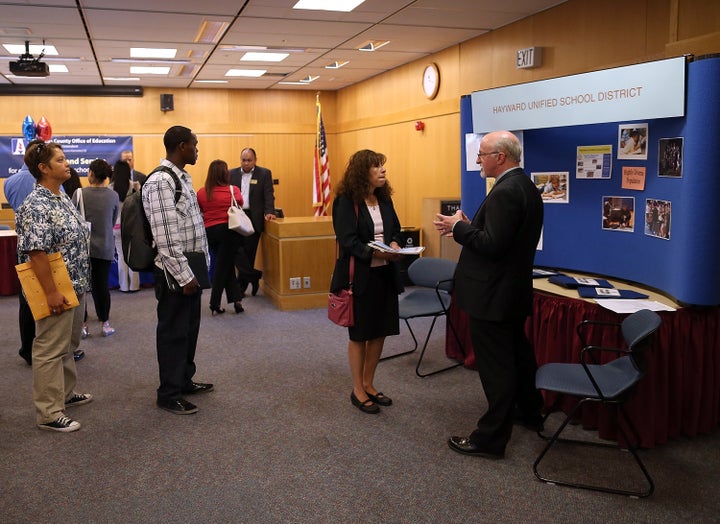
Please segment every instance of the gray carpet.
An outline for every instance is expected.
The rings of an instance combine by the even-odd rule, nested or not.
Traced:
[[[155,301],[151,289],[133,294],[112,293],[111,321],[118,333],[102,339],[98,320],[90,321],[92,336],[80,344],[88,356],[78,364],[78,391],[94,393],[96,401],[67,411],[84,425],[78,433],[62,434],[39,431],[34,424],[30,369],[18,356],[17,297],[0,297],[3,373],[0,389],[0,522],[540,522],[717,522],[720,507],[716,489],[720,481],[720,433],[676,441],[641,453],[657,485],[654,496],[641,500],[546,485],[533,478],[532,463],[544,444],[534,433],[517,427],[504,460],[494,461],[457,455],[445,443],[451,434],[465,435],[472,429],[485,403],[476,372],[461,368],[421,380],[415,376],[416,354],[380,363],[376,385],[395,401],[378,416],[363,414],[349,403],[351,387],[347,363],[345,330],[329,323],[323,309],[281,313],[262,295],[245,299],[246,313],[211,317],[205,292],[196,379],[215,383],[216,391],[192,398],[201,410],[195,415],[178,417],[159,410],[154,405],[157,371],[154,349]],[[603,476],[633,482],[622,466],[629,454],[597,455],[587,463],[580,462],[592,449],[564,449],[552,458],[569,463],[560,469],[577,476],[604,466]],[[428,364],[446,364],[441,347],[444,325],[441,321]],[[411,339],[403,327],[400,336],[387,340],[386,353],[402,350]],[[429,323],[418,321],[420,333]]]

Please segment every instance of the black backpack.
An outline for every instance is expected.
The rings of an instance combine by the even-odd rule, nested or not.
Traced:
[[[155,244],[149,222],[145,213],[142,200],[142,186],[140,191],[135,192],[126,197],[123,203],[120,222],[121,226],[121,241],[124,260],[132,271],[152,271],[154,267],[154,260],[157,253],[157,248]],[[154,169],[150,176],[155,173],[161,171],[167,172],[173,177],[175,184],[175,193],[174,198],[176,206],[182,193],[182,185],[174,171],[168,167],[161,165]]]

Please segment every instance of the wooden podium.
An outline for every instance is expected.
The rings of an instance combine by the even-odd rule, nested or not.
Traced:
[[[331,217],[293,217],[266,222],[262,243],[263,278],[261,282],[263,291],[280,310],[289,310],[319,308],[326,307],[331,277],[334,267],[336,255],[336,242]],[[298,288],[291,287],[291,278],[300,283]],[[309,278],[309,287],[306,286]]]

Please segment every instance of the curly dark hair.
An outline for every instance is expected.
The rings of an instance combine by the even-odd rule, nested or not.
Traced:
[[[345,195],[353,201],[358,203],[362,202],[370,195],[374,193],[378,200],[385,201],[389,201],[392,194],[392,188],[387,180],[383,187],[373,188],[369,181],[369,173],[371,168],[383,166],[387,160],[384,154],[365,149],[356,152],[350,158],[342,179],[336,188],[336,193]]]
[[[39,164],[43,163],[46,164],[53,158],[56,148],[62,151],[62,147],[58,144],[53,142],[46,143],[42,140],[37,139],[30,142],[27,147],[24,157],[24,162],[35,179],[39,181],[42,179],[43,175],[39,168]]]
[[[102,182],[109,178],[112,174],[112,168],[106,160],[102,159],[94,159],[89,165],[89,171],[93,171],[92,172],[96,181]]]
[[[208,200],[212,200],[212,194],[215,187],[222,186],[228,186],[230,181],[228,165],[225,161],[218,159],[213,161],[212,161],[208,168],[208,172],[205,184],[206,195]]]

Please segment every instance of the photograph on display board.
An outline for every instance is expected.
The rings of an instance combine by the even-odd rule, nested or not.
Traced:
[[[636,124],[620,125],[618,133],[618,159],[647,160],[648,123]]]
[[[551,203],[569,203],[569,187],[568,182],[569,176],[569,172],[541,172],[537,173],[531,173],[531,178],[538,189],[542,197],[544,202]]]
[[[603,208],[602,215],[602,229],[615,231],[634,232],[634,197],[602,196],[602,203]]]
[[[644,231],[646,235],[670,240],[671,211],[671,202],[666,200],[646,199],[645,224]]]
[[[682,177],[683,149],[683,137],[677,137],[675,138],[663,138],[659,140],[659,148],[658,171],[660,177],[667,177],[678,178]]]
[[[597,145],[593,146],[577,146],[576,178],[581,179],[590,179],[599,180],[611,178],[612,156],[612,145]]]

